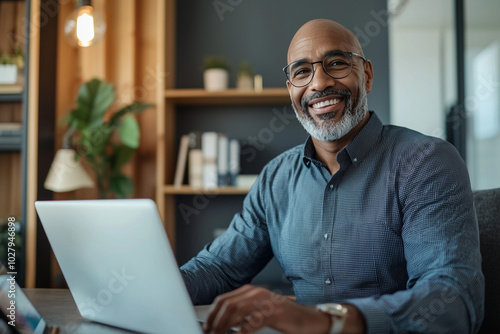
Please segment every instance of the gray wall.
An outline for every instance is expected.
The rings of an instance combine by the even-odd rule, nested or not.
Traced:
[[[177,5],[177,66],[176,87],[181,88],[202,88],[202,64],[205,56],[224,56],[232,67],[230,87],[235,87],[237,65],[244,60],[250,62],[258,73],[263,76],[264,87],[285,87],[285,78],[281,68],[286,64],[286,54],[289,43],[296,30],[304,23],[315,18],[326,18],[335,20],[344,25],[355,33],[363,46],[365,55],[372,61],[374,68],[374,84],[372,92],[368,94],[370,110],[375,110],[385,124],[389,119],[388,35],[387,31],[386,0],[335,1],[329,0],[292,1],[246,0],[180,0]],[[215,130],[233,135],[240,139],[247,154],[242,154],[242,173],[258,173],[264,164],[281,152],[304,141],[307,135],[295,119],[286,118],[294,113],[289,106],[253,106],[187,107],[179,108],[177,115],[177,136],[195,130],[200,131]],[[177,257],[180,265],[192,257],[203,245],[211,240],[213,230],[217,227],[226,227],[235,213],[240,209],[243,196],[221,196],[204,201],[200,196],[179,196],[176,204],[204,207],[186,221],[177,212]],[[269,128],[270,120],[278,114],[282,115],[284,130],[262,139],[258,148],[249,144],[249,137],[259,138],[262,129]],[[267,270],[258,280],[280,282],[280,272],[274,267]]]

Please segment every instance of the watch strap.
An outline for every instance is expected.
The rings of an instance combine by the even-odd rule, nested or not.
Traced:
[[[316,306],[318,310],[330,316],[332,320],[332,324],[330,328],[329,334],[341,334],[344,327],[347,314],[347,308],[341,304],[333,303],[328,303],[326,304],[320,304]]]

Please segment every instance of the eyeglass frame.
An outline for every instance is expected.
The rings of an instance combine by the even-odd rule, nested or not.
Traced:
[[[334,79],[341,79],[347,77],[352,71],[353,66],[352,55],[354,55],[360,58],[365,62],[368,60],[363,56],[354,52],[343,51],[339,50],[334,50],[336,51],[329,52],[321,61],[311,62],[302,61],[298,60],[288,64],[283,68],[284,73],[286,77],[290,84],[297,88],[301,88],[306,86],[310,84],[314,78],[315,72],[314,64],[321,63],[324,71],[327,75]],[[335,77],[328,73],[329,72],[325,69],[324,62],[326,58],[335,53],[339,53],[348,54],[350,58],[350,67],[349,71],[346,75],[339,77]],[[298,86],[292,83],[289,77],[287,70],[291,65],[299,61],[305,64],[310,64],[312,68],[312,74],[309,82],[303,85]]]

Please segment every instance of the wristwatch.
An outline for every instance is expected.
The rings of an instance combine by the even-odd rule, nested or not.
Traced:
[[[320,311],[325,313],[331,316],[332,320],[332,324],[330,329],[329,334],[340,334],[342,331],[344,326],[348,311],[346,307],[340,304],[336,303],[327,303],[323,304],[319,304],[315,307]]]

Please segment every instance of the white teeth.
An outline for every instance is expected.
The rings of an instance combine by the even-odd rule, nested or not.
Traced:
[[[326,106],[335,105],[340,102],[340,99],[336,98],[335,99],[323,101],[318,103],[312,104],[313,108],[321,108]]]

